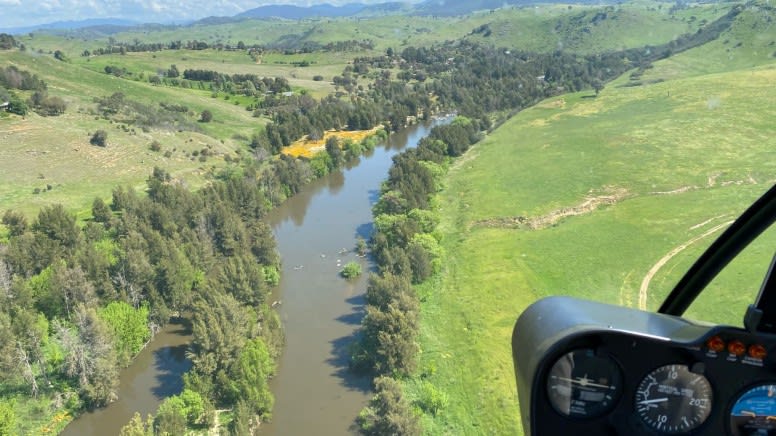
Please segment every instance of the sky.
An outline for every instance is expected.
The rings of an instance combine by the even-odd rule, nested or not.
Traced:
[[[71,21],[92,18],[119,18],[142,22],[178,22],[203,18],[210,16],[231,16],[250,9],[269,4],[292,4],[303,6],[320,3],[326,3],[338,5],[349,3],[379,3],[383,0],[261,0],[0,0],[0,28],[8,28],[23,27],[59,21]]]

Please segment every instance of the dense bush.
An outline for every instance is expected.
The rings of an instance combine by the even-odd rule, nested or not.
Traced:
[[[107,147],[107,138],[108,136],[106,131],[102,130],[98,130],[90,137],[90,144],[102,147]]]

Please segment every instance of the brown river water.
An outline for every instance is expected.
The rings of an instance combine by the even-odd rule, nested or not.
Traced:
[[[368,272],[373,266],[367,258],[358,258],[354,252],[357,236],[368,239],[372,226],[371,207],[378,198],[381,183],[385,180],[394,155],[406,147],[414,147],[420,139],[429,133],[431,125],[417,125],[391,135],[387,142],[341,171],[333,173],[308,185],[298,194],[271,212],[267,218],[274,231],[282,261],[282,280],[271,298],[281,303],[277,307],[285,331],[286,345],[278,363],[277,375],[269,382],[276,399],[272,421],[261,426],[260,435],[341,435],[353,432],[354,419],[371,397],[371,378],[356,376],[348,371],[348,348],[364,314],[364,295]],[[137,410],[143,416],[154,412],[163,399],[182,390],[182,375],[191,365],[184,355],[190,334],[181,323],[168,325],[120,376],[119,400],[102,409],[85,414],[73,421],[61,434],[67,436],[116,435]],[[350,261],[360,262],[364,275],[350,282],[339,276],[339,271]],[[445,123],[450,118],[433,122]]]

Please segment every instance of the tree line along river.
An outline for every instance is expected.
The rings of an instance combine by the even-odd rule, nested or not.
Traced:
[[[348,348],[363,317],[366,274],[355,280],[344,280],[338,273],[346,263],[357,260],[367,274],[372,266],[368,259],[358,257],[354,251],[357,237],[368,239],[372,228],[371,208],[379,196],[381,183],[385,180],[394,155],[408,147],[414,147],[435,125],[450,122],[450,117],[436,119],[426,124],[412,126],[392,134],[386,142],[348,166],[313,182],[268,215],[267,220],[273,229],[283,264],[281,282],[271,298],[280,303],[277,308],[283,323],[286,345],[278,363],[277,374],[270,384],[275,397],[272,422],[262,424],[261,435],[345,434],[351,431],[355,417],[371,396],[371,377],[356,376],[348,370]],[[61,434],[65,436],[115,435],[137,411],[143,416],[154,412],[163,399],[182,390],[182,374],[192,366],[184,355],[191,335],[185,319],[176,319],[165,327],[121,374],[117,400],[105,408],[84,414],[69,424]]]

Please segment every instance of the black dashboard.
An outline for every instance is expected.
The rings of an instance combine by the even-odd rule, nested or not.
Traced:
[[[703,324],[672,316],[565,297],[551,297],[536,302],[523,312],[516,323],[512,342],[521,411],[525,435],[656,435],[679,434],[706,435],[776,435],[776,335],[750,332],[741,328]]]

